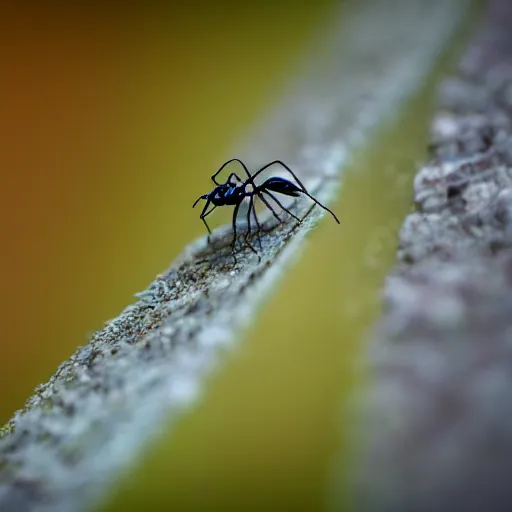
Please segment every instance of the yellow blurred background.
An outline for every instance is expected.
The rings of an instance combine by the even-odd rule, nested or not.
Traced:
[[[1,8],[0,23],[0,147],[1,191],[0,231],[2,238],[0,376],[1,380],[0,423],[4,423],[40,383],[95,330],[132,301],[134,293],[145,288],[158,272],[163,271],[187,243],[203,234],[204,228],[191,204],[198,195],[208,191],[210,174],[231,155],[232,144],[255,121],[262,108],[276,98],[314,35],[334,7],[328,0],[314,2],[281,0],[273,2],[231,2],[117,10],[90,6],[63,10]],[[225,221],[221,214],[215,222]]]

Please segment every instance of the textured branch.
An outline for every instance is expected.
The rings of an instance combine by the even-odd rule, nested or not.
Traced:
[[[512,489],[508,478],[512,469],[511,345],[512,321],[512,64],[512,7],[509,1],[493,0],[486,13],[486,21],[462,60],[456,76],[441,85],[439,110],[432,125],[432,160],[417,173],[415,184],[416,211],[406,219],[400,235],[399,263],[387,282],[386,297],[388,310],[376,331],[370,354],[374,378],[366,396],[366,413],[362,418],[365,440],[364,461],[359,481],[361,510],[417,511],[480,510],[504,511],[512,509]]]
[[[23,411],[19,411],[4,429],[0,447],[0,510],[46,510],[59,511],[88,510],[93,499],[104,494],[119,472],[133,462],[149,441],[199,395],[204,378],[218,362],[219,348],[228,347],[251,322],[259,304],[278,285],[279,279],[304,244],[304,237],[320,218],[323,211],[314,208],[300,228],[289,222],[277,227],[272,219],[266,219],[261,261],[247,249],[240,252],[235,266],[230,250],[231,232],[229,225],[216,231],[209,246],[203,238],[190,245],[168,271],[158,277],[140,297],[59,367],[50,381],[38,387]],[[365,142],[372,129],[399,109],[400,104],[422,83],[461,17],[465,2],[456,0],[418,1],[398,0],[391,2],[363,2],[337,18],[323,50],[274,112],[246,142],[249,166],[260,165],[259,153],[279,155],[297,171],[307,187],[323,202],[329,202],[337,191],[346,158],[354,148]],[[396,12],[400,12],[401,24],[396,24]]]

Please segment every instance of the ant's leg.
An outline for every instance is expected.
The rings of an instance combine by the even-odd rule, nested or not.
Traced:
[[[195,207],[200,200],[203,199],[208,199],[208,194],[203,194],[205,195],[201,195],[193,204],[192,208],[196,208]]]
[[[274,216],[279,222],[279,223],[283,223],[282,219],[281,219],[275,211],[270,204],[263,196],[261,192],[260,193],[259,191],[258,196],[267,207],[272,213]]]
[[[252,176],[247,167],[240,159],[235,158],[227,162],[223,165],[226,165],[231,162],[236,161],[242,166],[248,178],[249,179],[244,182],[244,186],[248,181],[255,189],[256,187],[253,180],[254,176]],[[214,175],[215,176],[216,176],[220,170]],[[242,182],[238,176],[236,177]],[[215,180],[213,181],[217,184]],[[220,168],[222,169],[224,166]]]
[[[237,185],[237,183],[241,183],[242,181],[241,179],[236,173],[232,172],[229,176],[227,182],[227,183],[235,185]],[[231,178],[234,177],[235,177],[237,181],[237,182],[233,183],[231,183]]]
[[[334,213],[334,212],[327,207],[321,203],[315,198],[307,192],[303,192],[319,206],[323,209],[330,213],[334,219],[339,225],[340,223],[340,222],[338,218]]]
[[[267,164],[256,172],[253,176],[253,179],[264,170],[269,167],[275,164],[280,165],[286,169],[293,177],[297,182],[301,188],[304,194],[312,200],[319,206],[330,213],[338,224],[340,224],[340,222],[336,215],[331,210],[321,203],[309,193],[303,184],[293,171],[283,162],[279,160],[276,160],[268,164]]]
[[[237,236],[236,224],[236,220],[239,208],[242,202],[238,202],[240,203],[236,204],[233,213],[232,223],[233,233],[233,237],[232,248],[233,254],[235,253],[236,241],[237,239],[236,234]],[[236,256],[235,258],[235,264],[236,262]]]
[[[249,241],[247,237],[244,238],[244,243],[249,247],[251,251],[257,255],[260,260],[262,260],[261,259],[257,251],[254,247]]]
[[[292,217],[300,223],[303,221],[300,219],[289,210],[283,205],[281,203],[273,194],[266,190],[261,192],[268,194],[280,207]]]
[[[206,212],[204,216],[202,218],[203,221],[207,227],[210,233],[208,238],[210,239],[211,231],[209,229],[208,225],[206,223],[205,217],[212,213],[215,210],[216,206],[213,206],[213,207],[210,211]]]
[[[220,172],[230,163],[235,161],[239,163],[244,169],[250,178],[250,176],[251,176],[246,166],[241,160],[237,158],[232,158],[234,159],[229,160],[222,165],[219,169],[211,178],[213,182],[217,185],[219,185],[219,183],[215,179]],[[238,180],[241,181],[243,180]]]
[[[208,239],[210,238],[211,232],[211,231],[205,219],[205,217],[211,213],[216,207],[215,205],[211,210],[207,212],[207,208],[208,208],[210,204],[210,200],[208,200],[205,205],[200,216],[201,219],[205,225],[208,231],[209,235]]]
[[[251,217],[250,219],[251,214],[251,210],[253,206],[253,198],[251,195],[249,198],[249,205],[247,213],[247,230],[244,239],[246,242],[251,233]]]
[[[334,212],[327,207],[321,203],[315,198],[306,191],[304,191],[305,196],[306,195],[312,200],[319,206],[323,209],[330,213],[334,219],[339,225],[340,223],[340,222],[338,218],[334,213]]]
[[[266,169],[274,165],[280,165],[283,167],[292,175],[299,185],[304,192],[307,192],[307,190],[303,184],[300,180],[295,174],[285,163],[280,160],[275,160],[265,165],[256,172],[253,176],[253,178],[257,177],[258,175]]]
[[[246,234],[244,238],[244,243],[246,243],[249,248],[256,254],[259,256],[257,252],[249,241],[249,239],[251,231],[251,221],[250,217],[251,215],[251,211],[254,205],[253,202],[253,196],[250,196],[249,200],[250,200],[247,217],[247,224],[248,230],[247,228]]]
[[[255,204],[255,202],[253,199],[252,205],[253,209],[253,213],[256,225],[257,225],[257,233],[260,250],[262,249],[261,240],[261,235],[260,237],[261,230],[261,226],[259,222],[259,220],[257,216]],[[251,196],[251,200],[253,197],[254,196]]]

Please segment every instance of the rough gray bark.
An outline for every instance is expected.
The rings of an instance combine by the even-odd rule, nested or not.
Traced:
[[[376,331],[370,350],[372,381],[362,400],[365,404],[363,420],[363,463],[358,480],[359,505],[361,509],[393,512],[511,510],[512,430],[512,230],[512,3],[502,0],[494,0],[489,4],[485,23],[466,52],[456,75],[441,85],[439,110],[432,124],[432,158],[416,175],[414,190],[417,210],[408,216],[401,231],[397,266],[388,279],[385,294],[387,311]]]
[[[322,216],[321,210],[315,208],[299,228],[289,221],[277,227],[271,218],[266,221],[269,232],[262,236],[262,261],[247,249],[240,252],[235,266],[230,251],[231,229],[228,225],[215,232],[210,246],[204,237],[186,248],[180,258],[127,308],[59,367],[51,379],[37,388],[25,407],[5,426],[0,444],[0,510],[35,511],[69,511],[89,509],[92,500],[106,492],[110,483],[127,465],[132,464],[148,442],[196,400],[205,377],[218,362],[219,348],[228,347],[252,320],[259,302],[278,285],[279,278],[304,244],[304,236]],[[287,161],[321,201],[329,202],[337,190],[346,157],[354,147],[364,142],[372,129],[398,109],[400,103],[420,85],[459,22],[466,4],[463,0],[395,0],[391,2],[362,2],[333,21],[332,35],[322,53],[276,110],[247,141],[246,158],[251,167],[262,163],[260,154],[274,154]],[[396,12],[400,12],[401,24],[395,23]],[[301,207],[304,214],[309,205]]]

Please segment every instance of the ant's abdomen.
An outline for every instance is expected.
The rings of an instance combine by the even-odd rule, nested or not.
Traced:
[[[294,197],[298,197],[303,191],[296,185],[292,182],[283,178],[277,177],[271,177],[264,182],[259,188],[261,191],[268,190],[273,191],[282,194]]]

